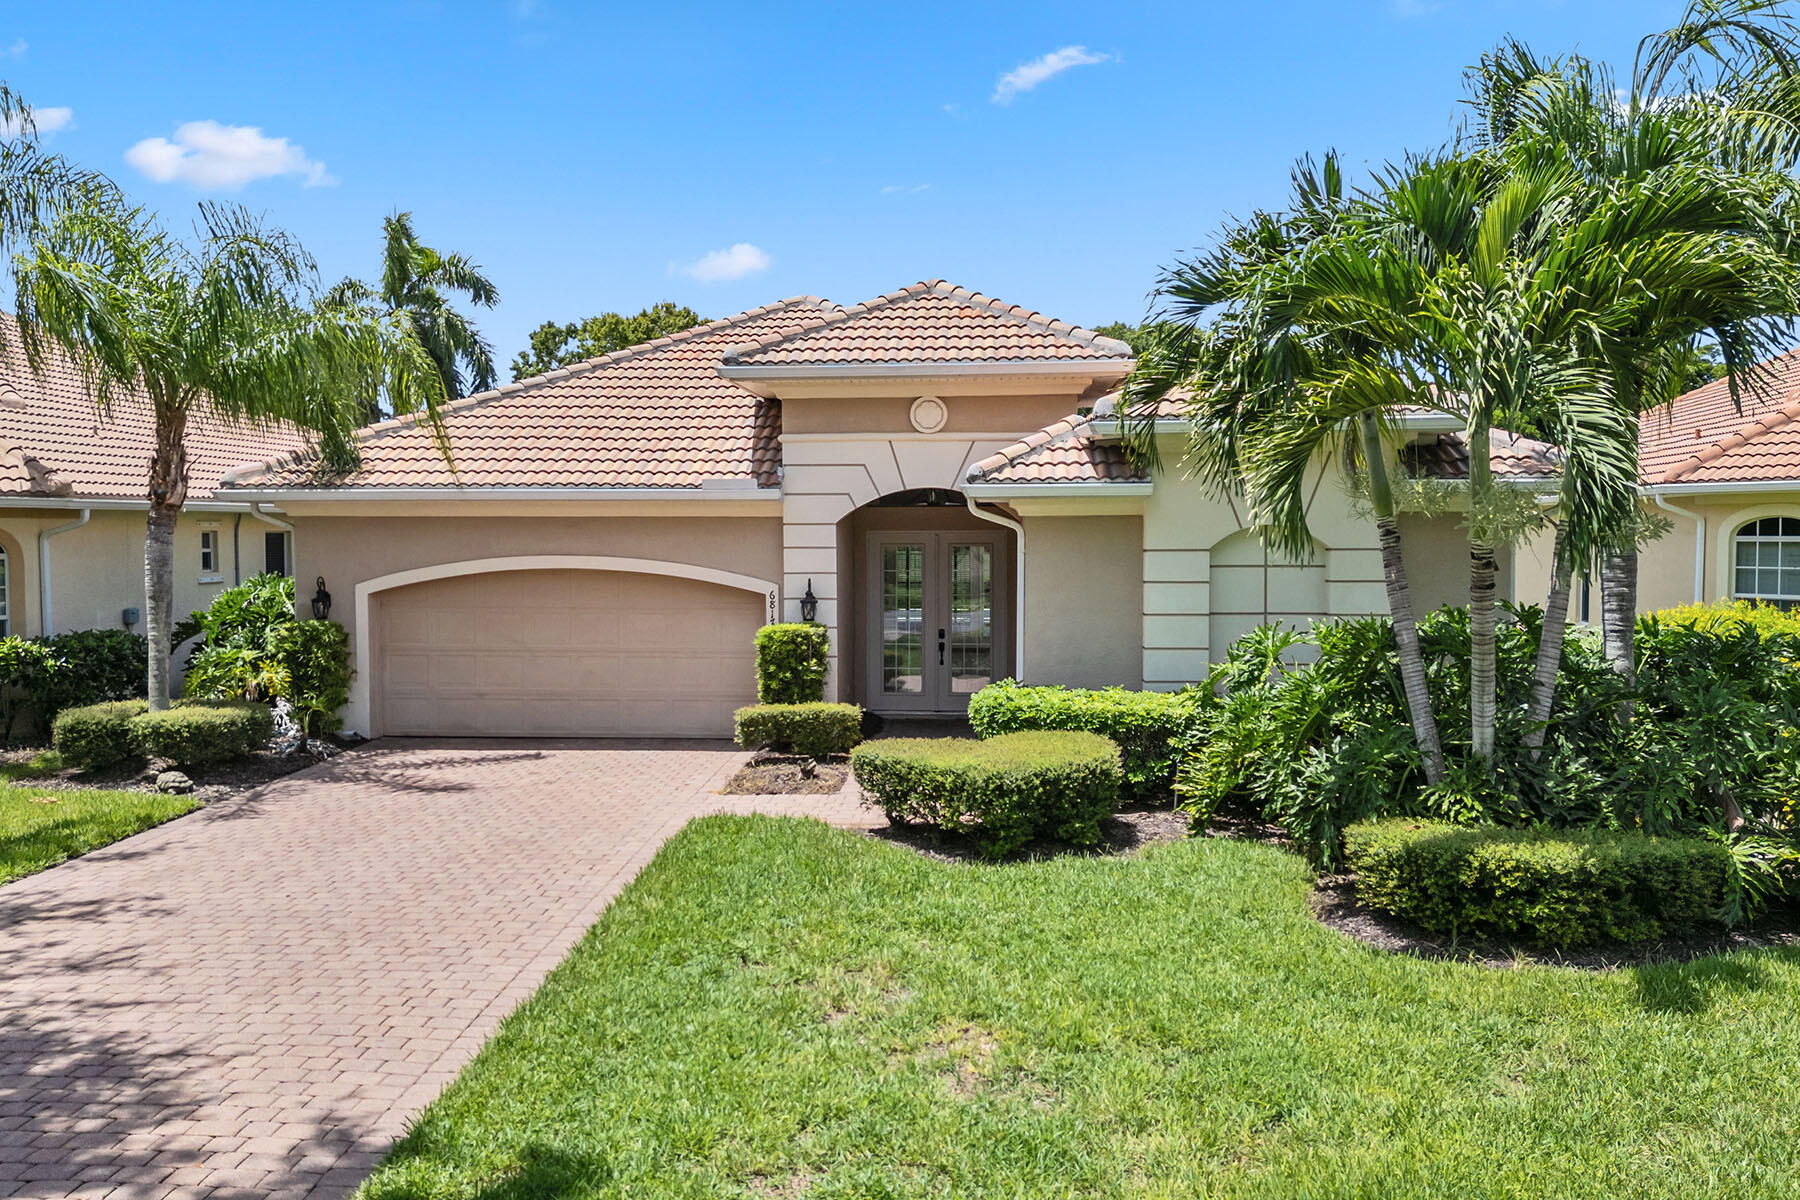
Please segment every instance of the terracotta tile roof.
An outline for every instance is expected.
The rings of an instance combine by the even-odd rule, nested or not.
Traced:
[[[108,414],[100,414],[76,366],[61,356],[46,364],[42,375],[30,372],[14,319],[0,314],[0,460],[0,496],[143,500],[154,441],[154,423],[147,399],[134,396],[115,403]],[[191,500],[214,499],[217,483],[228,469],[250,459],[291,452],[306,445],[304,434],[287,427],[234,427],[215,422],[194,421],[187,432]]]
[[[1732,403],[1727,380],[1714,381],[1677,398],[1671,406],[1646,413],[1640,418],[1640,473],[1647,484],[1769,481],[1800,482],[1800,349],[1764,363],[1765,374],[1753,391],[1742,394],[1742,411]]]
[[[234,486],[469,487],[491,486],[540,487],[694,488],[709,480],[739,479],[769,488],[779,483],[779,404],[757,398],[716,372],[726,347],[772,333],[818,313],[842,311],[828,301],[804,295],[455,401],[445,421],[457,469],[447,466],[429,432],[411,417],[371,426],[359,435],[363,465],[349,476],[326,477],[317,458],[309,455],[247,467],[234,474]]]
[[[757,337],[743,339],[724,354],[726,365],[763,366],[862,363],[1081,361],[1129,359],[1133,353],[1125,343],[936,279],[919,283],[846,309],[805,314]]]
[[[1560,455],[1554,446],[1497,429],[1491,432],[1489,459],[1493,476],[1502,479],[1553,477],[1560,472]],[[1466,435],[1453,432],[1409,444],[1400,450],[1401,461],[1414,475],[1445,480],[1464,480],[1468,479],[1470,458]]]
[[[971,483],[1104,483],[1148,481],[1148,475],[1131,465],[1119,443],[1097,441],[1091,430],[1091,415],[1073,414],[973,464],[966,476]]]

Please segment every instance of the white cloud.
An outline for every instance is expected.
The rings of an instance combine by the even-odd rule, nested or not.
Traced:
[[[1,52],[6,56],[15,60],[23,58],[29,49],[27,41],[22,38],[17,38]]]
[[[331,186],[338,181],[328,173],[324,164],[308,157],[303,148],[283,138],[268,137],[255,126],[228,126],[212,120],[185,122],[176,129],[174,141],[159,136],[142,140],[126,150],[125,161],[156,182],[184,181],[200,189],[234,189],[258,179],[281,176],[299,176],[304,187]]]
[[[917,194],[927,190],[932,186],[929,182],[916,185],[888,185],[881,188],[881,194],[885,195],[902,194]]]
[[[671,264],[671,273],[679,272],[706,283],[736,280],[766,270],[773,261],[765,251],[750,243],[737,243],[726,249],[712,251],[694,263],[679,266]]]
[[[1085,46],[1071,45],[1054,51],[1020,66],[1001,77],[991,98],[992,103],[1010,104],[1017,95],[1030,91],[1053,77],[1078,66],[1110,62],[1112,55],[1090,52]]]
[[[31,110],[35,131],[39,136],[73,128],[73,110],[68,107],[36,107]],[[0,138],[16,137],[22,132],[23,122],[16,116],[0,121]]]

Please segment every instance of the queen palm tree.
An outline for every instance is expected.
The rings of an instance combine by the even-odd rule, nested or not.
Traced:
[[[327,309],[316,303],[314,265],[298,244],[235,207],[203,205],[191,240],[176,239],[113,195],[89,194],[49,215],[13,263],[21,337],[33,370],[62,353],[80,369],[98,407],[148,403],[156,434],[146,482],[149,502],[145,551],[149,702],[154,709],[168,706],[173,584],[173,533],[189,488],[185,433],[194,421],[261,426],[280,422],[314,432],[326,461],[340,469],[354,464],[362,397],[380,392],[402,411],[419,411],[441,437],[440,407],[447,396],[435,364],[400,317]]]
[[[39,140],[32,107],[0,80],[0,250],[8,249],[28,237],[47,211],[69,203],[84,192],[106,193],[112,189],[106,177],[76,168],[57,155],[47,152]]]
[[[461,254],[444,254],[419,242],[410,212],[399,212],[383,219],[384,241],[379,285],[373,286],[350,277],[338,282],[325,297],[328,304],[357,309],[369,315],[393,314],[402,318],[435,364],[445,396],[456,397],[493,388],[497,378],[492,348],[470,319],[452,305],[446,293],[462,293],[475,305],[491,309],[499,300],[497,289],[474,262]],[[383,414],[380,399],[370,399],[368,417],[373,420]]]

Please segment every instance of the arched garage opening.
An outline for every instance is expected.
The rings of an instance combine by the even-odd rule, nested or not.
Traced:
[[[773,583],[730,573],[651,560],[551,556],[444,564],[358,584],[358,695],[370,730],[380,735],[486,737],[728,737],[733,710],[755,700],[754,635],[780,600]]]

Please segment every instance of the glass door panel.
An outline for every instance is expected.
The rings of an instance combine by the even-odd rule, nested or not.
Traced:
[[[948,585],[949,595],[947,673],[948,691],[953,697],[971,694],[992,683],[994,658],[993,617],[993,546],[989,544],[948,544]]]
[[[925,577],[926,547],[922,544],[886,544],[881,549],[880,608],[880,637],[881,689],[884,695],[922,695],[925,689],[926,660]]]

